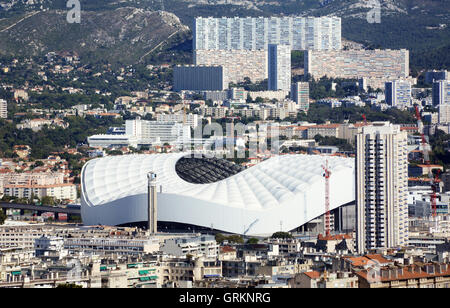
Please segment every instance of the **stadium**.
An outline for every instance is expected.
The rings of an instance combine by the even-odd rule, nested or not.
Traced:
[[[223,159],[200,157],[187,153],[110,156],[91,160],[83,167],[81,177],[81,212],[84,225],[141,225],[146,223],[148,210],[147,201],[147,173],[151,171],[157,174],[158,228],[162,229],[171,226],[214,229],[223,232],[251,235],[267,235],[281,230],[290,231],[304,225],[325,213],[325,183],[322,166],[327,161],[332,170],[330,181],[330,210],[353,203],[355,199],[354,184],[354,158],[348,158],[313,155],[282,155],[273,157],[247,169]]]

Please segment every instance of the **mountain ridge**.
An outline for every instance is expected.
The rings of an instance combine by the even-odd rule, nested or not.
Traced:
[[[235,16],[284,16],[288,15],[315,16],[335,15],[342,17],[342,38],[364,45],[368,48],[387,48],[394,49],[405,48],[411,50],[411,62],[413,69],[422,70],[425,62],[436,68],[448,68],[450,57],[443,52],[450,46],[450,1],[446,0],[282,0],[124,0],[95,0],[97,1],[81,0],[82,21],[93,14],[103,15],[116,10],[136,8],[148,12],[156,12],[164,10],[176,15],[180,25],[166,26],[174,31],[163,31],[160,41],[156,41],[155,37],[145,36],[149,41],[140,43],[132,30],[136,23],[133,18],[123,23],[130,23],[129,31],[121,33],[130,37],[129,43],[136,55],[124,58],[125,63],[136,61],[166,39],[179,28],[183,27],[182,36],[175,35],[170,38],[173,44],[162,44],[165,46],[184,45],[191,34],[185,25],[192,29],[193,21],[196,16],[230,17]],[[65,0],[18,0],[8,1],[0,0],[0,6],[9,3],[8,9],[0,10],[0,30],[22,18],[25,12],[30,13],[33,9],[40,8],[51,11],[58,9],[62,14],[68,11]],[[111,50],[114,42],[125,38],[115,38],[112,32],[108,29],[110,24],[107,18],[97,18],[97,22],[104,23],[96,27],[83,28],[87,37],[92,37],[91,32],[97,33],[98,44],[88,52],[90,57],[95,58],[105,57],[114,61],[118,59],[122,61],[123,53],[132,52],[125,47],[125,41],[117,46],[118,52]],[[376,1],[380,3],[381,23],[370,23],[365,19]],[[26,53],[28,49],[37,50],[47,43],[53,48],[64,44],[56,44],[50,40],[46,43],[37,40],[20,49]],[[20,47],[23,41],[27,42],[28,31],[19,31],[17,40],[6,38],[6,44],[11,45],[11,40]],[[429,51],[431,55],[431,61],[423,61],[422,57],[426,56]],[[65,41],[65,35],[54,32],[55,36]],[[183,49],[184,59],[189,57],[189,51]],[[76,30],[76,27],[69,28],[57,23],[63,29]],[[120,16],[111,16],[113,20],[120,22]],[[99,28],[105,30],[105,39],[101,35]],[[0,54],[6,54],[4,48],[0,45]],[[68,47],[75,45],[68,41]],[[4,37],[0,31],[0,40]],[[81,39],[75,37],[75,43]],[[18,25],[21,29],[24,23]],[[15,51],[10,46],[9,51]],[[111,57],[106,51],[111,51]],[[148,32],[153,31],[151,26]]]
[[[28,15],[18,22],[0,29],[0,39],[3,43],[0,49],[0,54],[7,55],[18,54],[28,56],[39,56],[51,51],[74,51],[82,56],[86,56],[94,59],[99,57],[109,61],[120,61],[126,64],[138,62],[141,57],[157,46],[165,43],[167,39],[178,33],[182,36],[189,34],[189,28],[182,24],[174,14],[166,12],[147,11],[140,8],[127,7],[108,10],[96,12],[83,12],[81,24],[71,24],[66,21],[67,12],[60,10],[37,11]]]

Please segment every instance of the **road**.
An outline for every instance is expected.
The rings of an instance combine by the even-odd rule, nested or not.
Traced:
[[[64,213],[74,215],[80,215],[80,209],[74,208],[67,208],[48,206],[33,205],[27,204],[20,204],[12,203],[0,202],[0,208],[9,209],[29,210],[43,212]]]
[[[34,12],[33,12],[27,15],[16,22],[9,26],[4,29],[0,30],[0,33],[4,32],[10,29],[19,23],[26,19],[35,15],[41,11],[36,11]]]

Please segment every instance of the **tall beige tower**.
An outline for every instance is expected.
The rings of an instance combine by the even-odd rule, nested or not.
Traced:
[[[148,181],[148,229],[151,234],[156,234],[157,232],[157,201],[156,178],[156,174],[150,171],[147,175]]]
[[[408,216],[407,193],[408,185],[407,136],[406,132],[402,132],[399,125],[394,125],[388,122],[375,122],[370,126],[364,126],[356,136],[356,166],[355,170],[356,180],[356,242],[358,253],[365,253],[368,249],[400,247],[407,244],[408,238]]]

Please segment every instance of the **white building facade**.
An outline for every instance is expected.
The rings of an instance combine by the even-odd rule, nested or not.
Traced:
[[[364,126],[361,132],[356,135],[356,147],[357,151],[356,160],[356,208],[357,218],[356,241],[358,253],[365,253],[368,249],[400,247],[408,243],[408,166],[407,133],[400,130],[400,126],[391,124],[387,122],[375,122],[370,126]]]
[[[88,137],[89,146],[96,147],[117,147],[128,146],[137,147],[143,145],[147,145],[165,143],[176,145],[188,144],[191,139],[191,134],[190,125],[181,123],[165,121],[149,121],[138,118],[133,120],[126,120],[125,127],[125,134],[114,135],[110,134],[95,135]]]
[[[280,45],[270,44],[268,47],[268,91],[276,91],[280,90],[291,91],[291,50],[289,45]]]
[[[246,17],[242,18],[236,17],[231,18],[223,17],[219,18],[207,17],[196,17],[194,24],[194,29],[193,49],[222,49],[226,50],[237,49],[255,50],[260,49],[267,49],[268,44],[275,44],[290,45],[293,50],[337,50],[341,49],[341,18],[337,17],[272,17],[268,18],[262,17]]]
[[[291,100],[295,101],[298,106],[298,109],[301,111],[307,112],[309,108],[309,83],[307,82],[297,82],[293,84],[292,83],[291,94]]]
[[[396,80],[394,81],[386,82],[385,87],[385,99],[387,104],[394,107],[405,107],[410,106],[411,102],[411,83],[406,80]]]
[[[6,119],[7,117],[7,101],[2,99],[0,99],[0,118]]]

